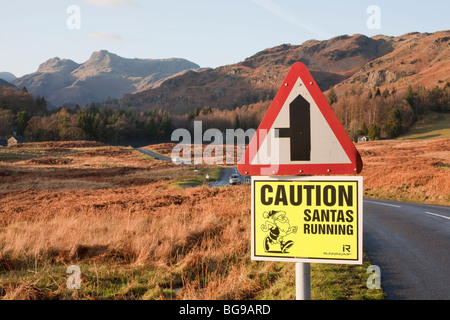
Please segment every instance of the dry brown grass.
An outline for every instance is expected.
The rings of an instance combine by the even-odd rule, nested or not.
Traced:
[[[291,299],[296,295],[292,289],[293,269],[276,263],[250,263],[250,186],[177,188],[170,186],[176,181],[194,173],[193,166],[183,166],[147,159],[137,152],[127,148],[71,144],[59,145],[36,145],[0,150],[0,202],[0,296],[5,299],[249,299],[261,297]],[[358,145],[364,161],[363,175],[366,195],[377,197],[395,197],[449,205],[449,139],[432,141],[392,141],[372,142]],[[80,265],[83,273],[83,289],[74,292],[66,288],[65,268],[72,264]],[[160,145],[161,150],[171,146]],[[58,161],[48,161],[49,157]]]
[[[248,260],[249,232],[249,193],[244,186],[223,189],[203,187],[185,189],[170,187],[172,182],[192,171],[192,168],[159,161],[143,160],[140,153],[129,149],[106,147],[69,148],[72,153],[61,159],[70,159],[70,163],[62,161],[47,161],[48,157],[5,162],[0,165],[0,268],[13,274],[19,270],[33,269],[36,275],[41,274],[38,265],[45,269],[51,265],[90,264],[108,265],[111,269],[149,267],[164,271],[176,266],[178,288],[177,298],[222,297],[245,298],[249,293],[241,287],[233,291],[231,284],[243,282],[233,278],[244,264],[241,260]],[[39,296],[30,289],[36,287],[36,278],[17,281],[0,281],[0,291],[5,299],[64,297],[64,275],[53,290],[43,290]],[[156,293],[152,291],[132,297],[165,298],[162,289]],[[84,298],[101,298],[97,288],[96,294],[85,293]],[[162,286],[159,281],[148,283],[149,288]],[[128,297],[128,291],[122,288],[122,298]],[[124,287],[134,290],[133,284],[128,284]],[[230,283],[225,288],[218,290],[224,283]]]
[[[408,140],[404,141],[398,140],[377,141],[357,144],[357,148],[361,154],[364,164],[361,174],[364,178],[365,195],[370,197],[445,205],[450,205],[450,139],[441,139],[437,140]]]
[[[178,294],[182,297],[199,298],[215,298],[220,296],[243,298],[228,286],[221,290],[216,288],[226,282],[235,283],[235,270],[244,264],[238,262],[249,249],[249,213],[245,187],[229,188],[221,192],[216,188],[201,187],[184,190],[173,188],[167,189],[162,182],[144,186],[90,191],[31,191],[18,194],[13,193],[2,196],[1,224],[0,243],[0,258],[8,269],[18,269],[36,264],[40,265],[50,262],[68,265],[81,262],[104,262],[135,267],[144,265],[165,268],[174,265],[181,270],[185,284],[184,289]],[[211,279],[207,287],[200,279],[205,277]],[[227,295],[222,290],[231,290]],[[234,261],[236,265],[230,265],[230,261]]]
[[[237,195],[243,191],[239,188],[228,189],[224,192],[204,187],[182,190],[174,188],[167,189],[162,182],[144,186],[101,190],[57,191],[48,191],[40,190],[2,195],[2,206],[0,211],[2,231],[0,235],[1,251],[2,256],[14,261],[32,262],[36,259],[53,259],[69,261],[78,258],[94,258],[109,254],[131,264],[154,263],[168,264],[179,256],[189,254],[195,256],[193,248],[205,246],[201,251],[218,245],[209,241],[217,234],[221,234],[221,241],[235,244],[227,247],[231,252],[241,245],[234,237],[242,240],[239,229],[239,223],[247,212],[243,207],[245,199]],[[230,225],[226,222],[236,219],[236,223]],[[209,201],[215,202],[216,206],[211,206]]]
[[[3,296],[3,300],[41,300],[43,296],[42,291],[41,289],[32,284],[28,283],[25,282],[20,284],[16,287],[10,285],[6,290],[6,294]]]

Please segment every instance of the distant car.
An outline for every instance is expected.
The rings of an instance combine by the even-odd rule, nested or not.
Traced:
[[[241,179],[239,175],[235,174],[234,174],[232,175],[231,175],[229,179],[229,183],[230,185],[241,184]]]

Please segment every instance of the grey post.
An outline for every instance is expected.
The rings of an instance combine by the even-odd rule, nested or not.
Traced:
[[[308,263],[296,263],[296,299],[299,300],[311,300],[311,294],[310,273],[310,264]]]

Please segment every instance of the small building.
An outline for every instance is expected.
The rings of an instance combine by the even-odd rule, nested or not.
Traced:
[[[357,141],[358,142],[366,142],[370,140],[368,136],[364,135],[360,136],[358,136]]]
[[[22,137],[14,136],[8,139],[8,146],[17,145],[17,144],[26,142],[24,138]]]
[[[9,145],[8,144],[8,140],[6,139],[0,139],[0,147],[5,146]]]

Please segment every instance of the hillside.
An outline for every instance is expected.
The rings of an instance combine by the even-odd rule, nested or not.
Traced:
[[[342,94],[353,87],[362,87],[365,89],[371,89],[378,86],[380,89],[387,88],[405,89],[410,85],[414,87],[422,86],[426,88],[431,88],[439,84],[444,84],[450,80],[450,30],[432,33],[419,33],[415,32],[393,38],[388,38],[381,36],[373,37],[376,39],[386,39],[392,46],[392,51],[368,63],[349,78],[338,84],[335,89],[337,95]]]
[[[183,114],[196,107],[210,106],[228,109],[263,100],[272,99],[292,64],[299,61],[306,64],[322,89],[325,90],[351,76],[368,62],[388,53],[392,50],[391,42],[383,38],[374,39],[361,35],[349,36],[345,35],[322,41],[311,40],[299,45],[293,45],[285,44],[259,52],[239,63],[200,71],[190,71],[162,82],[160,86],[134,94],[126,96],[122,99],[108,102],[104,105],[114,106],[152,108],[164,108],[175,114]]]
[[[411,33],[396,37],[378,35],[370,38],[359,34],[350,36],[344,35],[323,41],[311,40],[299,45],[286,44],[264,50],[238,63],[200,71],[190,71],[164,81],[157,87],[134,94],[126,95],[123,99],[108,101],[105,105],[116,107],[136,107],[144,109],[163,108],[174,114],[184,114],[196,107],[210,106],[219,108],[228,109],[273,98],[292,64],[296,62],[303,62],[308,68],[324,93],[334,85],[340,95],[353,88],[369,89],[375,86],[396,86],[400,88],[410,85],[421,85],[428,87],[449,81],[449,47],[450,31],[442,31],[431,34],[427,33]]]
[[[68,59],[53,58],[41,64],[36,72],[22,77],[13,82],[18,88],[27,87],[28,91],[34,95],[45,96],[49,104],[58,107],[64,104],[77,104],[82,105],[92,102],[100,102],[109,98],[119,98],[128,93],[132,93],[150,87],[157,81],[185,70],[199,67],[198,65],[187,60],[175,58],[169,59],[129,59],[120,57],[105,50],[101,50],[93,53],[87,61],[81,64]]]
[[[0,78],[0,86],[5,87],[15,87],[14,85],[9,82],[5,80]]]
[[[31,115],[41,115],[45,114],[46,110],[45,106],[45,102],[40,99],[34,99],[30,93],[20,90],[13,85],[7,82],[0,79],[0,111],[6,111],[10,112],[15,115],[20,112],[24,111]],[[0,129],[0,133],[5,127],[16,127],[16,124],[13,124],[13,119],[17,117],[12,116],[8,116],[8,124],[6,124],[3,117],[0,125],[4,127]]]
[[[0,72],[0,80],[3,80],[10,83],[16,80],[17,79],[15,75],[9,72]]]

